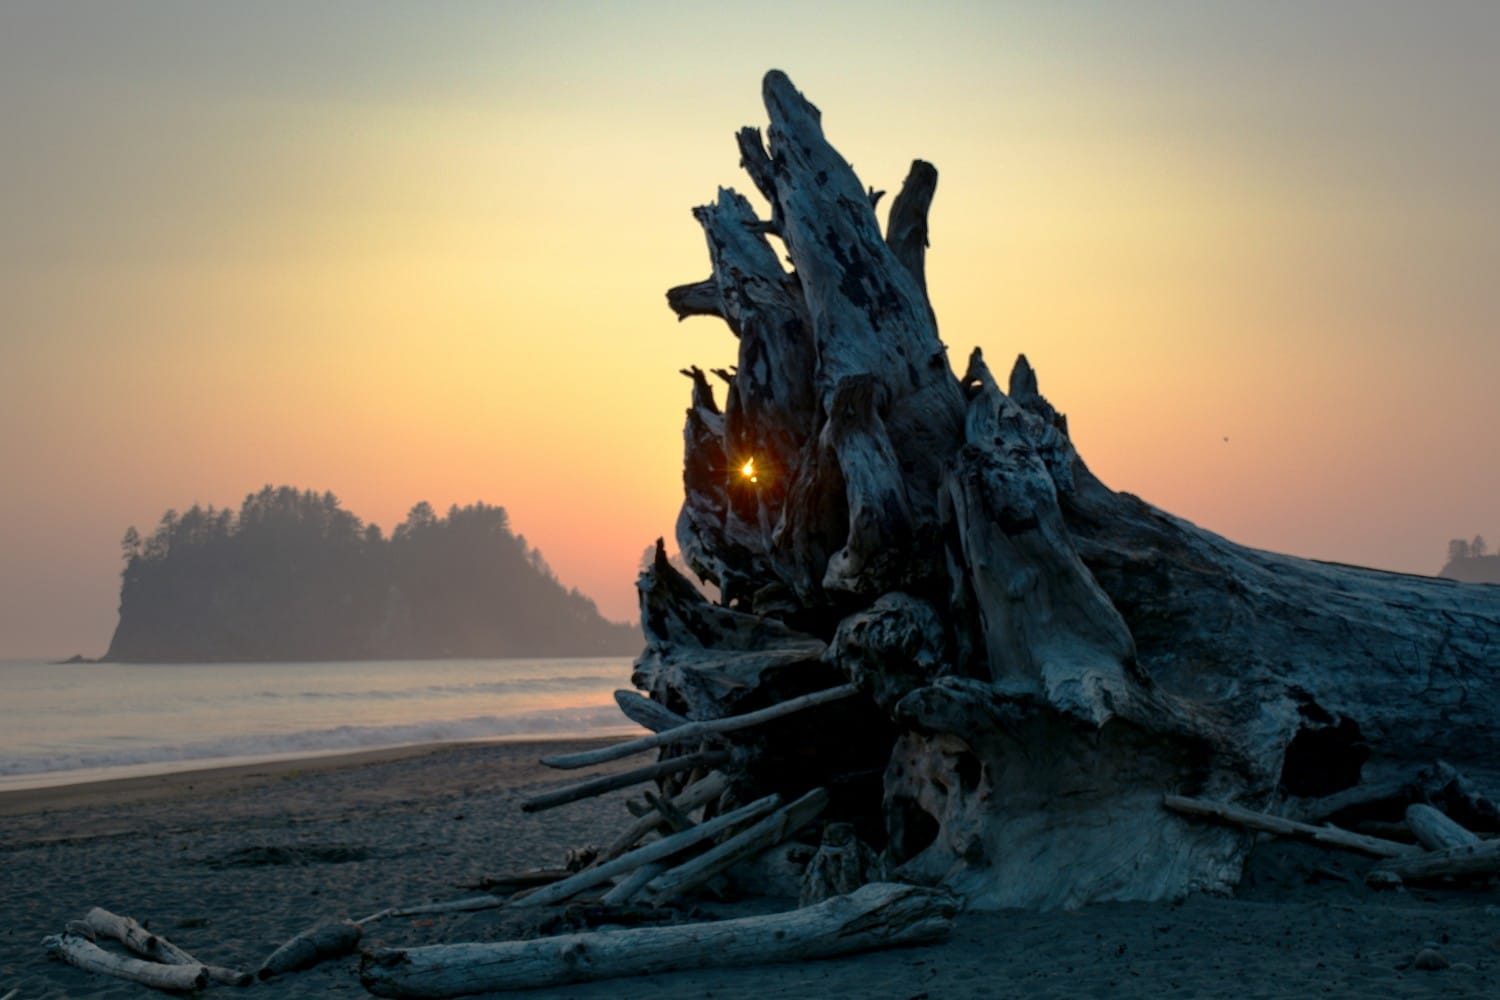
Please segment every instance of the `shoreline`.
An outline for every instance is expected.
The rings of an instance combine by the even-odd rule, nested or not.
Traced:
[[[32,787],[0,788],[0,819],[44,813],[139,805],[183,798],[198,798],[225,795],[289,779],[409,761],[474,748],[503,746],[528,757],[525,747],[535,745],[539,756],[561,742],[587,749],[618,741],[619,737],[529,736],[524,737],[450,741],[348,751],[315,752],[232,763],[217,763],[150,774],[99,778]]]

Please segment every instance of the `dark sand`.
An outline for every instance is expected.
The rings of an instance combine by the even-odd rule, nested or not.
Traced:
[[[623,792],[530,817],[517,808],[523,794],[563,777],[536,765],[539,744],[511,743],[419,748],[0,794],[0,995],[19,987],[19,997],[146,997],[146,988],[89,974],[44,958],[38,942],[96,904],[141,919],[205,961],[252,968],[285,938],[321,917],[364,916],[394,904],[458,898],[461,883],[513,869],[558,863],[569,846],[606,841],[624,818]],[[531,997],[615,998],[1118,997],[1500,996],[1500,892],[1420,891],[1373,894],[1358,881],[1368,860],[1296,845],[1267,844],[1258,849],[1245,886],[1237,898],[1196,897],[1179,904],[1112,904],[1071,913],[966,915],[948,943],[795,965],[668,974],[527,993]],[[503,927],[494,913],[386,920],[372,925],[365,942],[375,946],[493,938]],[[352,958],[249,989],[263,997],[365,996]],[[1433,942],[1454,967],[1436,973],[1403,968],[1426,942]]]

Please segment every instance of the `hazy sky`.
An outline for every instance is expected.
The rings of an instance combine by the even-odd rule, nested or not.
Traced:
[[[943,335],[956,359],[979,343],[999,369],[1025,350],[1091,466],[1106,482],[1243,542],[1323,558],[1434,573],[1450,537],[1500,529],[1500,5],[1340,3],[1155,4],[510,3],[8,3],[0,23],[0,656],[100,654],[116,621],[119,537],[131,523],[147,530],[166,507],[232,504],[265,483],[334,490],[350,510],[389,529],[414,501],[500,503],[561,576],[617,618],[634,617],[634,570],[643,547],[672,529],[680,496],[682,365],[732,363],[734,340],[713,320],[673,321],[663,291],[708,273],[701,235],[689,212],[723,184],[750,188],[738,171],[733,130],[762,122],[760,75],[779,66],[823,109],[826,131],[868,184],[894,189],[914,155],[940,167],[927,272]]]

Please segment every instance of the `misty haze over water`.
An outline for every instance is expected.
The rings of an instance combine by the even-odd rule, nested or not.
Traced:
[[[254,760],[447,741],[523,737],[568,737],[630,733],[636,729],[616,708],[611,692],[629,683],[630,659],[606,657],[570,659],[448,660],[232,664],[51,664],[34,661],[0,662],[0,684],[7,694],[0,709],[0,789],[155,773]]]

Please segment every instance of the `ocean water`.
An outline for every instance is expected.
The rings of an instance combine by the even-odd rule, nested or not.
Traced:
[[[51,664],[33,661],[0,662],[0,791],[282,758],[449,741],[626,734],[640,731],[617,710],[612,693],[629,685],[630,661],[625,658],[447,660],[226,664]]]

